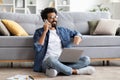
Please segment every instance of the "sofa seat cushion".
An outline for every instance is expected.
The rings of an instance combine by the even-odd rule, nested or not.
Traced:
[[[83,35],[82,39],[83,37],[83,39],[81,43],[79,43],[81,44],[77,46],[86,47],[110,47],[113,46],[111,47],[116,46],[120,46],[120,36],[113,36],[103,35],[105,36],[101,35],[103,36],[97,35],[98,36],[88,35]],[[75,46],[75,45],[74,44],[74,46]]]
[[[33,46],[33,36],[0,36],[0,47],[29,47]]]
[[[34,60],[34,52],[33,48],[29,47],[23,48],[25,47],[19,48],[11,48],[7,47],[9,48],[0,48],[0,60]]]
[[[119,52],[120,48],[119,46],[116,47],[112,46],[110,47],[77,47],[76,49],[84,50],[83,51],[83,56],[87,56],[86,55],[90,57],[91,58],[120,58],[120,50]]]

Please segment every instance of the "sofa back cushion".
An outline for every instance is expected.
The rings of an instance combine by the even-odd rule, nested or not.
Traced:
[[[12,20],[16,22],[21,26],[22,26],[25,31],[30,35],[33,35],[36,29],[42,27],[40,26],[44,23],[43,22],[41,18],[40,15],[32,14],[27,14],[15,13],[11,13],[7,12],[9,13],[0,12],[0,19],[7,19]]]
[[[83,34],[89,34],[90,32],[89,33],[89,28],[88,21],[99,20],[102,18],[107,19],[109,19],[111,15],[109,13],[105,12],[60,12],[62,13],[58,13],[58,17],[59,15],[58,20],[58,26],[68,27],[68,28],[72,29],[77,30]]]
[[[88,21],[94,20],[98,20],[102,18],[108,19],[109,17],[110,19],[110,14],[106,12],[58,12],[58,26],[65,27],[66,27],[73,30],[77,30],[83,34],[87,34],[91,33],[89,31]],[[26,32],[30,35],[33,35],[36,29],[41,27],[43,26],[43,22],[40,15],[33,14],[29,14],[13,13],[8,13],[0,12],[0,19],[7,19],[12,20],[16,22],[21,25]]]

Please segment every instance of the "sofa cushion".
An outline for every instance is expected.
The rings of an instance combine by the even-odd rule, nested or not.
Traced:
[[[82,38],[82,42],[77,46],[80,47],[78,46],[85,47],[99,47],[97,46],[101,47],[105,47],[116,46],[120,46],[120,36],[116,36],[106,35],[102,36],[104,35],[100,36],[100,35],[93,36],[95,35],[83,35]],[[75,44],[74,46],[76,46]]]
[[[72,30],[76,29],[75,28],[75,25],[74,25],[72,17],[69,15],[64,13],[60,13],[59,11],[58,16],[58,21],[57,26],[62,27],[68,28]]]
[[[19,24],[14,21],[5,19],[2,19],[2,21],[7,28],[13,35],[18,36],[28,36],[28,34]]]
[[[21,48],[25,47],[29,47],[33,46],[33,36],[19,36],[21,37],[15,36],[1,36],[0,39],[0,47],[12,47],[12,48],[16,47],[14,48],[19,47],[23,47]]]
[[[1,21],[0,19],[0,34],[4,36],[10,36],[10,34],[6,27],[4,25]]]
[[[117,47],[112,46],[108,47],[91,47],[87,46],[89,47],[78,47],[76,48],[84,51],[83,56],[87,56],[86,55],[90,57],[91,58],[102,58],[100,59],[105,58],[120,58],[120,47],[119,46]]]
[[[120,22],[120,20],[106,19],[101,19],[98,24],[94,32],[92,33],[95,34],[104,34],[111,35],[115,35],[116,31],[119,26]]]
[[[120,36],[120,27],[119,27],[116,32],[116,35],[119,36]]]
[[[39,14],[38,15],[34,14],[28,14],[16,13],[12,13],[6,12],[8,13],[3,12],[0,12],[0,19],[7,19],[12,20],[16,22],[21,25],[26,32],[30,35],[33,35],[36,29],[37,29],[41,27],[42,27],[43,23],[43,22]]]
[[[105,18],[106,19],[110,18],[110,15],[108,13],[102,12],[72,12],[72,14],[68,14],[73,18],[73,21],[75,26],[75,30],[77,30],[82,33],[82,34],[87,35],[90,33],[89,30],[89,28],[88,21],[97,20],[102,19],[100,18]]]
[[[98,20],[102,18],[106,18],[106,19],[110,18],[111,15],[109,13],[105,12],[60,12],[60,15],[58,11],[58,24],[60,24],[60,26],[66,27],[71,29],[75,28],[73,29],[77,30],[83,34],[89,34],[89,30],[88,21],[94,20]],[[13,13],[8,13],[0,12],[0,19],[9,19],[14,21],[20,24],[28,34],[33,35],[36,29],[37,29],[43,26],[43,22],[39,14],[38,15],[34,14],[29,14]],[[59,22],[59,20],[62,20],[62,21]],[[70,26],[66,26],[66,24],[68,25]],[[61,19],[60,18],[61,16]],[[63,20],[62,19],[63,17]]]
[[[0,48],[0,60],[8,60],[6,61],[11,60],[34,60],[34,52],[33,47],[20,47],[22,48],[14,47],[15,48],[3,47],[5,48]]]
[[[99,21],[97,20],[93,20],[95,21],[88,21],[90,33],[92,35],[95,30],[97,26]]]
[[[110,14],[109,14],[105,12],[60,12],[62,13],[58,13],[58,25],[63,26],[64,28],[64,26],[70,29],[73,29],[78,31],[82,34],[86,35],[89,34],[89,28],[88,21],[96,20],[100,20],[101,18],[105,18],[106,19],[110,18]]]

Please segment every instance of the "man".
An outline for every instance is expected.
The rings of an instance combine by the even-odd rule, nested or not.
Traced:
[[[92,67],[87,65],[91,64],[90,63],[90,58],[86,56],[85,57],[81,57],[79,61],[76,63],[66,64],[59,61],[58,59],[61,54],[63,48],[69,47],[69,45],[71,42],[71,38],[73,38],[73,43],[77,45],[82,41],[82,35],[76,31],[72,31],[66,28],[56,26],[57,24],[57,11],[53,8],[45,8],[45,9],[41,11],[41,16],[44,22],[43,28],[37,29],[34,35],[34,47],[36,54],[35,53],[34,67],[34,71],[40,72],[41,71],[45,72],[47,76],[52,77],[58,76],[57,75],[58,73],[62,73],[66,75],[79,74],[91,74],[96,70]]]

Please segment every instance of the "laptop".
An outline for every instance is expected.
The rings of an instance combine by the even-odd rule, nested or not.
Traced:
[[[62,53],[59,58],[59,61],[63,62],[72,63],[78,62],[83,52],[84,51],[79,49],[73,48],[64,48]]]

